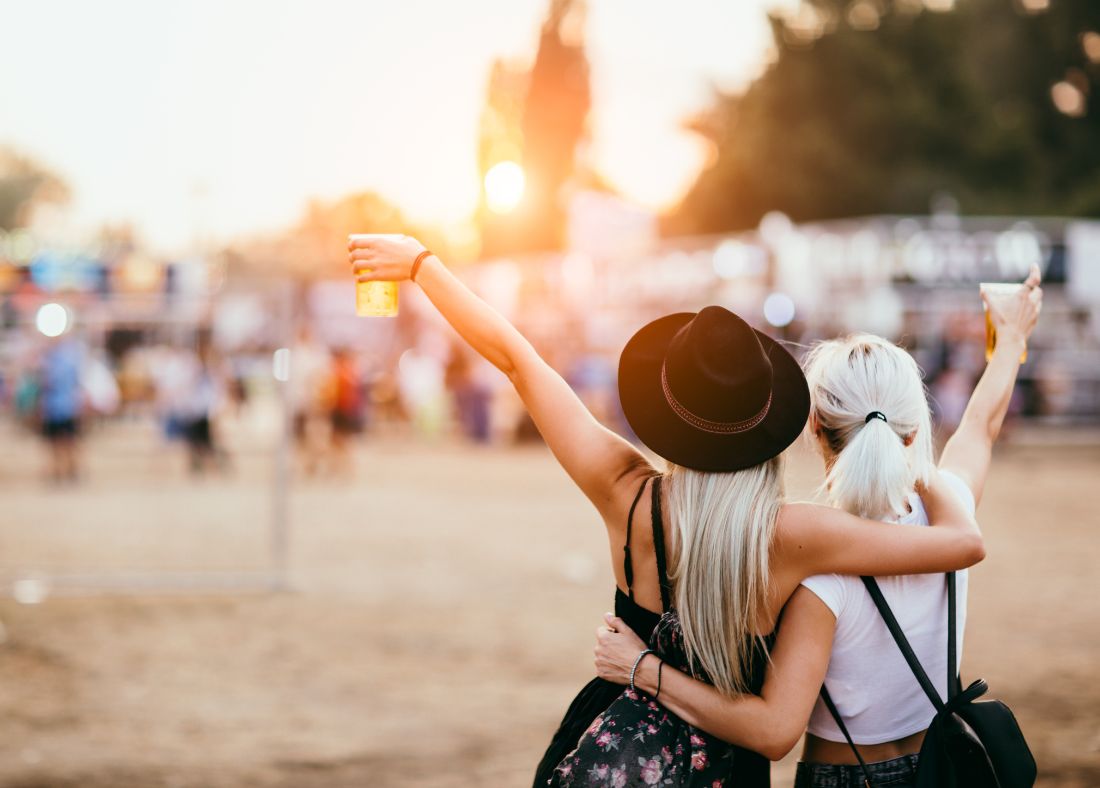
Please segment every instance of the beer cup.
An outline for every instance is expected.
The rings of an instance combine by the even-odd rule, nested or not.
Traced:
[[[398,283],[391,281],[376,281],[362,282],[356,281],[356,315],[363,317],[395,317],[398,313]],[[401,234],[351,234],[349,238],[349,243],[358,240],[387,238],[392,239],[399,239],[405,237]]]
[[[988,283],[984,282],[979,284],[980,292],[985,295],[988,300],[994,303],[1006,303],[1014,299],[1025,285],[1013,283]],[[983,300],[983,308],[985,315],[985,356],[987,363],[991,360],[996,344],[996,330],[987,306]],[[1020,359],[1020,364],[1026,362],[1027,352],[1026,347]]]

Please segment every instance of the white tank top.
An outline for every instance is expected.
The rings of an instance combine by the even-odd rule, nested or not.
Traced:
[[[877,744],[902,738],[926,729],[936,712],[899,651],[862,581],[854,576],[820,575],[808,578],[802,583],[823,601],[836,616],[836,627],[825,684],[856,744]],[[947,592],[944,574],[876,577],[883,594],[919,660],[941,696],[946,697],[947,675]],[[807,727],[811,734],[830,741],[843,742],[844,738],[819,696]],[[957,657],[961,661],[966,614],[968,571],[957,571]],[[974,496],[961,477],[942,471],[941,476],[972,515],[975,509]],[[928,526],[928,516],[918,495],[909,495],[911,511],[897,522],[904,526]]]

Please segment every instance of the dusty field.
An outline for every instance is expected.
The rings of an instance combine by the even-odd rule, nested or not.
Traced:
[[[0,786],[98,788],[177,787],[526,786],[544,745],[574,692],[590,677],[591,633],[613,595],[603,533],[587,504],[542,448],[474,450],[448,444],[416,445],[395,438],[361,448],[355,483],[314,482],[295,485],[291,498],[291,592],[80,594],[58,587],[38,605],[0,598]],[[1100,527],[1095,492],[1100,473],[1100,447],[1083,441],[1076,448],[1018,444],[1001,450],[980,515],[988,536],[989,559],[974,574],[964,677],[984,676],[1017,713],[1039,759],[1043,786],[1100,786],[1100,580]],[[39,481],[36,445],[5,428],[0,433],[0,567],[7,575],[82,572],[86,584],[148,570],[164,581],[180,570],[256,570],[265,567],[271,481],[270,456],[241,453],[232,477],[189,481],[180,471],[179,458],[160,450],[135,427],[94,437],[90,446],[90,477],[77,489],[52,489]],[[793,490],[806,492],[816,479],[817,467],[803,454],[791,466]],[[775,785],[790,785],[790,760],[772,769]],[[22,583],[24,600],[49,586]]]

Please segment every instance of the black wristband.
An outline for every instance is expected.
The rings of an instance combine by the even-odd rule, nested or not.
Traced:
[[[657,679],[656,691],[654,695],[654,700],[660,697],[659,696],[661,689],[662,670],[664,664],[663,660],[659,660]]]
[[[423,261],[428,257],[432,255],[431,251],[424,249],[416,258],[412,266],[410,274],[410,280],[415,282],[418,271]]]

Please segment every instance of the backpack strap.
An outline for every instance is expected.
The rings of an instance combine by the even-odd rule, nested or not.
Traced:
[[[835,721],[853,752],[864,775],[864,780],[865,788],[874,788],[872,779],[866,763],[859,752],[828,691],[823,683],[820,693],[822,699],[831,715]]]
[[[861,579],[869,592],[887,627],[914,675],[938,713],[942,711],[945,705],[920,663],[884,597],[875,579],[868,576],[862,576]],[[953,654],[954,637],[950,634],[955,630],[952,626],[948,636],[950,653]],[[950,572],[948,582],[950,595],[953,573]],[[949,618],[954,620],[952,603],[949,610]],[[954,669],[949,663],[949,671]],[[949,691],[953,682],[949,681]]]
[[[947,666],[948,670],[947,683],[947,700],[949,701],[961,691],[961,682],[957,665],[957,651],[956,646],[957,630],[956,607],[956,572],[949,572],[947,576],[948,602],[948,645]]]

